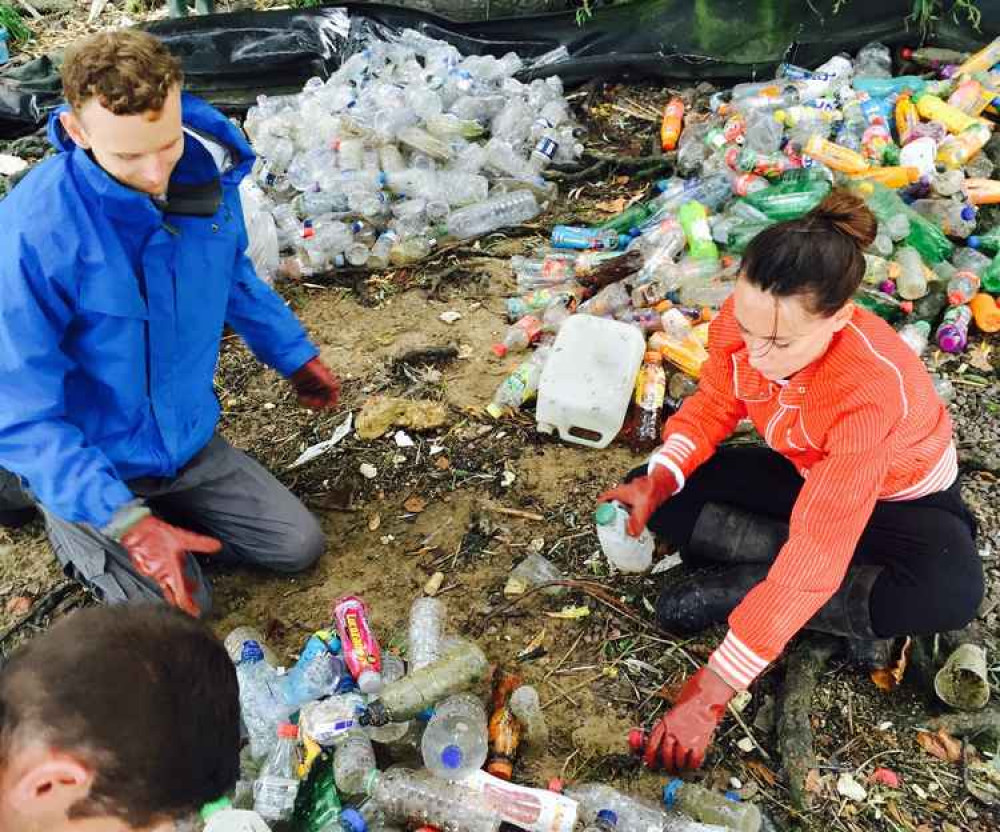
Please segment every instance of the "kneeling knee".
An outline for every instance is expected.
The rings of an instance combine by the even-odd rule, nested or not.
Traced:
[[[302,571],[313,565],[325,551],[326,545],[326,538],[318,521],[313,515],[309,514],[308,521],[302,523],[284,539],[282,551],[272,565],[279,571],[292,573]]]

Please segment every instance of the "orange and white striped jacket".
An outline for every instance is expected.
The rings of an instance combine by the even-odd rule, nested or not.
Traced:
[[[663,444],[651,457],[650,466],[662,465],[672,472],[680,488],[695,469],[708,459],[741,419],[748,416],[769,446],[792,462],[805,481],[791,515],[789,537],[765,579],[752,589],[729,617],[729,633],[708,663],[732,687],[743,690],[780,654],[788,642],[840,587],[861,535],[878,500],[910,500],[948,488],[957,477],[957,457],[950,417],[921,361],[885,321],[859,307],[846,327],[836,335],[825,354],[782,384],[771,382],[750,366],[730,298],[710,326],[708,356],[697,391],[663,427]]]

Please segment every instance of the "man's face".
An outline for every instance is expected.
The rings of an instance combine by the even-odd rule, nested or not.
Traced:
[[[179,832],[179,825],[173,821],[163,821],[139,829],[112,817],[93,817],[71,820],[68,816],[70,809],[89,795],[94,776],[93,768],[78,756],[55,749],[43,743],[32,742],[14,747],[0,771],[0,832]]]
[[[140,192],[154,196],[165,196],[171,175],[183,152],[184,142],[181,114],[180,87],[175,85],[166,99],[162,111],[132,115],[116,115],[101,105],[97,99],[93,98],[84,103],[78,112],[69,111],[61,116],[61,122],[73,140],[80,146],[89,150],[99,165],[117,181]]]

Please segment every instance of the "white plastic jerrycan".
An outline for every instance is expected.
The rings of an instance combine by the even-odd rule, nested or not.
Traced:
[[[540,379],[536,411],[537,429],[545,433],[557,432],[563,440],[602,449],[613,440],[623,425],[645,350],[645,340],[637,327],[609,319],[579,314],[568,319],[561,328]]]

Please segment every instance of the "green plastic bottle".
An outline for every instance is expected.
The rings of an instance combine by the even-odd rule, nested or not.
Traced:
[[[780,222],[801,217],[821,202],[829,193],[831,188],[830,183],[824,180],[799,182],[780,183],[745,196],[744,200],[775,222]]]
[[[634,228],[639,228],[657,210],[657,206],[653,205],[651,200],[631,206],[608,221],[598,226],[599,230],[613,230],[621,234],[627,234]]]
[[[678,212],[678,219],[684,232],[688,245],[690,256],[696,259],[719,259],[719,253],[716,245],[712,238],[705,206],[696,201],[690,201],[681,206]]]
[[[298,792],[292,826],[301,832],[324,832],[331,829],[336,829],[342,814],[342,808],[334,781],[332,759],[329,755],[322,755],[313,765],[308,778]]]
[[[973,235],[968,238],[968,245],[988,255],[995,255],[1000,253],[1000,225],[980,235]]]
[[[995,296],[1000,294],[1000,253],[998,253],[990,264],[983,272],[981,276],[981,287],[982,291]]]
[[[905,214],[910,221],[910,232],[906,239],[907,244],[916,249],[927,264],[934,264],[949,259],[954,251],[954,245],[934,222],[926,218],[909,208],[895,192],[876,182],[868,181],[855,184],[854,189],[865,201],[880,222],[884,223],[899,213]]]

